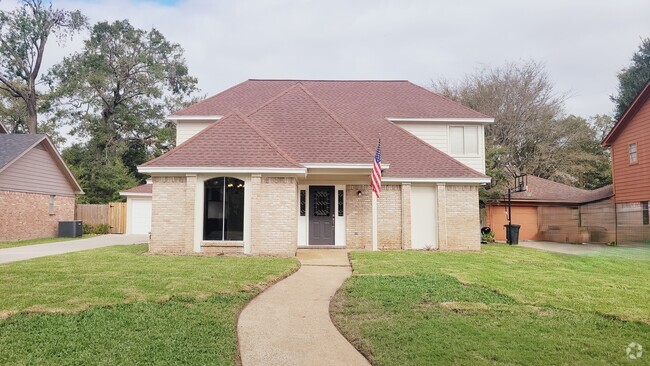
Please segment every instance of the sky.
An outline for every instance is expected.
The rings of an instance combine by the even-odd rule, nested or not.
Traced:
[[[300,1],[256,0],[241,1],[171,0],[148,1],[138,0],[54,0],[55,7],[81,10],[93,23],[104,20],[128,19],[135,26],[146,29],[157,28],[170,40],[182,45],[191,74],[197,77],[203,94],[212,95],[248,78],[335,79],[406,79],[425,87],[437,79],[457,80],[481,67],[498,66],[511,61],[535,60],[544,63],[558,93],[568,93],[566,113],[587,117],[597,114],[612,113],[614,107],[609,98],[617,89],[616,73],[629,64],[643,37],[650,37],[650,0],[591,1],[575,0],[516,1],[494,0],[439,1],[435,0],[403,0],[399,1],[345,0]],[[46,52],[45,67],[53,65],[65,55],[81,48],[83,36],[79,36],[62,46],[51,41]],[[0,10],[17,6],[14,0],[0,0]]]

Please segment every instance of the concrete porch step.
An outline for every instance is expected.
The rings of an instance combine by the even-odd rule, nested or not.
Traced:
[[[324,245],[298,245],[297,248],[300,249],[346,249],[346,247],[344,246]]]

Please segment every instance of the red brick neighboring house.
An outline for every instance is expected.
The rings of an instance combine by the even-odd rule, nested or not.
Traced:
[[[294,255],[298,247],[332,247],[362,249],[409,249],[478,250],[480,246],[478,188],[491,180],[485,174],[484,125],[493,122],[491,118],[406,81],[249,80],[169,116],[177,125],[177,148],[139,167],[139,171],[153,177],[150,251],[186,253],[205,252],[275,255]],[[374,201],[369,185],[374,153],[381,135],[383,186],[380,198]]]
[[[612,173],[617,215],[617,241],[621,244],[646,241],[650,239],[650,223],[648,203],[650,198],[650,80],[637,96],[603,141],[603,146],[610,147],[612,162]]]
[[[612,186],[610,185],[594,190],[587,190],[581,189],[538,177],[530,175],[527,178],[528,191],[512,193],[512,223],[521,225],[519,236],[519,240],[535,240],[577,243],[588,242],[607,243],[615,241],[616,228]],[[496,240],[502,241],[506,240],[504,225],[508,223],[507,216],[507,199],[486,205],[486,224],[494,230]]]
[[[0,125],[0,241],[8,241],[57,236],[58,221],[74,220],[75,195],[84,193],[48,137],[44,135],[22,134],[7,134],[5,128]]]

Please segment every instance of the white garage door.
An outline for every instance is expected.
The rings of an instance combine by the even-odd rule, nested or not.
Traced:
[[[131,202],[130,208],[130,212],[128,212],[130,228],[127,230],[133,234],[148,234],[151,230],[151,224],[152,202],[150,198],[128,198]]]
[[[436,188],[432,187],[412,186],[411,191],[411,244],[413,249],[433,249],[438,247],[437,232],[437,215]]]

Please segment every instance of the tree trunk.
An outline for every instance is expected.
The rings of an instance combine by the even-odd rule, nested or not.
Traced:
[[[37,101],[35,95],[31,95],[26,102],[27,111],[28,115],[27,121],[28,132],[31,134],[37,134],[37,118],[38,120],[37,111]]]

